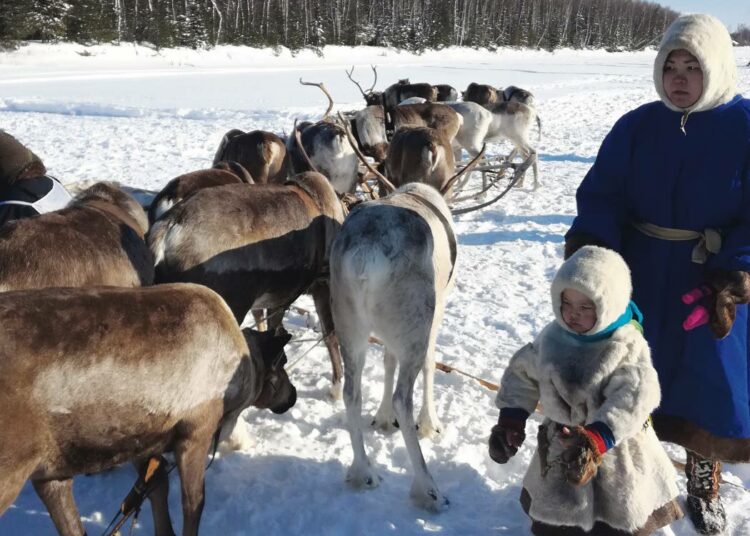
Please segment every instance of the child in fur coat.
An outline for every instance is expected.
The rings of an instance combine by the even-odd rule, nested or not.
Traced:
[[[490,455],[497,463],[506,463],[524,442],[526,418],[541,404],[545,419],[538,432],[538,446],[524,479],[521,504],[532,520],[532,532],[537,535],[648,535],[683,515],[675,499],[678,494],[675,471],[648,421],[650,413],[659,405],[660,393],[657,375],[651,363],[650,350],[640,330],[641,313],[631,301],[631,274],[623,259],[615,251],[595,246],[584,246],[560,267],[550,288],[555,320],[545,327],[534,342],[522,347],[512,358],[504,374],[496,400],[501,415],[490,436]]]

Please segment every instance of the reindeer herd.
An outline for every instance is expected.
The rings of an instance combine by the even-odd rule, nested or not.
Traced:
[[[346,478],[353,487],[375,487],[380,481],[365,452],[361,427],[362,373],[369,335],[375,334],[384,342],[385,388],[373,425],[384,430],[400,427],[415,475],[411,496],[418,505],[437,512],[447,504],[427,468],[417,439],[441,432],[432,397],[435,343],[446,297],[456,277],[457,242],[447,201],[457,178],[456,163],[465,149],[476,162],[488,141],[506,138],[525,156],[536,154],[529,140],[532,124],[538,119],[530,92],[471,84],[457,103],[458,92],[448,85],[412,84],[403,79],[380,92],[365,90],[347,73],[365,97],[365,109],[332,118],[333,100],[321,121],[297,123],[287,140],[270,132],[230,130],[222,139],[211,167],[175,177],[153,198],[147,211],[117,184],[97,183],[79,193],[65,209],[0,226],[0,515],[13,503],[25,482],[30,479],[61,536],[81,536],[84,532],[72,493],[73,476],[99,472],[130,460],[143,476],[150,456],[173,451],[182,490],[183,535],[196,535],[204,502],[204,463],[214,441],[228,438],[240,413],[251,405],[281,413],[295,405],[296,391],[284,369],[287,334],[281,324],[284,312],[303,292],[313,296],[332,365],[332,396],[343,397],[355,457]],[[161,474],[150,495],[156,536],[174,536],[167,504],[168,477]],[[413,416],[413,385],[420,370],[424,377],[423,403],[417,420]],[[379,193],[368,187],[360,162],[380,181]],[[260,330],[238,327],[251,311]],[[363,203],[357,185],[373,199]]]

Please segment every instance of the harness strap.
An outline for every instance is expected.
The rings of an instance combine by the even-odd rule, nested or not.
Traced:
[[[49,192],[39,199],[33,202],[29,202],[18,200],[10,200],[0,201],[0,206],[7,205],[29,206],[36,210],[39,214],[43,214],[64,208],[71,201],[72,197],[62,184],[55,179],[51,179],[52,186]]]
[[[642,233],[653,238],[671,241],[685,241],[698,239],[699,241],[693,249],[691,256],[692,263],[703,264],[707,261],[709,254],[715,254],[720,251],[722,243],[722,238],[719,230],[712,228],[707,228],[702,232],[672,228],[659,226],[648,222],[632,221],[631,224]]]
[[[450,221],[442,213],[439,208],[426,199],[411,192],[400,192],[403,194],[409,196],[428,208],[435,214],[444,226],[450,249],[451,257],[451,270],[447,281],[450,282],[455,268],[457,255],[457,240]]]

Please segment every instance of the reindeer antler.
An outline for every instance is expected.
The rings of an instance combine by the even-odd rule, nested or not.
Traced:
[[[374,90],[377,80],[377,70],[375,65],[371,65],[371,69],[373,70],[374,74],[374,79],[373,84],[370,89],[369,92],[371,92]]]
[[[300,77],[300,84],[305,85],[313,86],[317,87],[323,91],[329,101],[329,105],[323,117],[323,120],[326,120],[329,116],[333,108],[334,103],[332,97],[326,89],[323,83],[316,83],[304,82]]]
[[[295,119],[294,126],[294,133],[296,144],[304,159],[306,163],[312,171],[320,173],[316,166],[312,162],[305,148],[302,143],[301,137],[301,133],[299,129],[297,129],[297,119]]]
[[[354,66],[352,66],[351,71],[347,71],[345,70],[346,73],[348,78],[357,86],[361,93],[363,97],[367,98],[367,95],[359,83],[355,80],[354,80],[352,76],[354,71]]]
[[[339,111],[338,116],[348,140],[356,155],[365,166],[379,181],[389,193],[395,191],[396,187],[384,176],[371,166],[359,150],[356,142],[353,138],[348,127],[348,123]]]

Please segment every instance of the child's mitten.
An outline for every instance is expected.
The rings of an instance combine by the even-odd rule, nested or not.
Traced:
[[[510,458],[515,455],[525,439],[525,422],[515,419],[504,417],[500,417],[499,422],[492,429],[489,441],[489,453],[491,458],[496,462],[502,464],[507,463]]]
[[[565,476],[570,483],[576,485],[585,485],[596,475],[598,467],[602,461],[602,454],[593,433],[582,426],[571,428],[564,426],[558,436],[559,440],[565,448],[560,457],[564,465]]]

